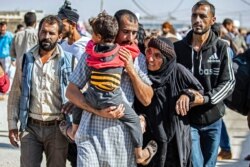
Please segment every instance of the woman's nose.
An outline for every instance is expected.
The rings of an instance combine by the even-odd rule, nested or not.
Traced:
[[[147,55],[146,57],[148,61],[153,61],[153,57],[150,53],[150,55]]]

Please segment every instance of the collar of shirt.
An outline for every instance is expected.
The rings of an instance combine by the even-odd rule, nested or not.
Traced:
[[[39,49],[39,45],[35,46],[37,47],[33,47],[35,48],[31,50],[31,52],[36,60],[42,61],[40,60]],[[56,56],[60,56],[60,50],[58,44],[57,45],[53,53],[52,54],[52,55],[49,59],[48,61],[56,57]]]

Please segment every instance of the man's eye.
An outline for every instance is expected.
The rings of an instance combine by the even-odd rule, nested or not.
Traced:
[[[123,34],[124,33],[126,34],[130,32],[127,30],[123,30]]]
[[[203,19],[207,17],[206,15],[200,15],[200,18]]]
[[[192,14],[192,17],[195,18],[197,17],[197,14]]]
[[[137,35],[137,31],[132,31],[133,36],[134,35]]]

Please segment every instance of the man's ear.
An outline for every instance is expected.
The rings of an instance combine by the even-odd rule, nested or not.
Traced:
[[[72,22],[74,23],[71,24],[72,28],[77,28],[77,23]]]
[[[57,43],[58,42],[62,39],[63,35],[61,32],[58,37]]]
[[[216,21],[216,17],[214,17],[216,16],[212,17],[212,26]]]

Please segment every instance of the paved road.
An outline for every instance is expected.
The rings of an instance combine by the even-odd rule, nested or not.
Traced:
[[[244,157],[248,154],[250,154],[250,133],[247,127],[246,118],[232,111],[228,110],[227,109],[227,113],[224,119],[228,129],[231,141],[232,148],[233,154],[233,158],[232,160],[222,161],[218,162],[217,165],[219,167],[248,167],[250,161],[244,161]],[[3,101],[0,101],[0,167],[18,167],[19,165],[19,160],[20,154],[19,149],[14,148],[9,144],[7,128],[7,111],[6,113],[7,100]],[[42,166],[42,167],[46,166],[44,160]],[[67,166],[71,166],[68,163]]]
[[[233,111],[227,109],[226,114],[223,118],[227,127],[230,138],[233,155],[233,159],[231,160],[223,161],[219,161],[217,164],[218,167],[249,167],[249,165],[250,161],[245,161],[244,159],[249,153],[250,155],[250,132],[247,125],[247,121],[245,116],[241,116],[241,115]]]
[[[9,142],[8,135],[7,116],[7,100],[3,101],[0,101],[0,167],[19,167],[20,165],[20,151],[18,148],[14,148]],[[45,156],[44,154],[43,159],[43,161],[41,167],[46,167]],[[70,167],[69,162],[67,162],[67,167]]]

